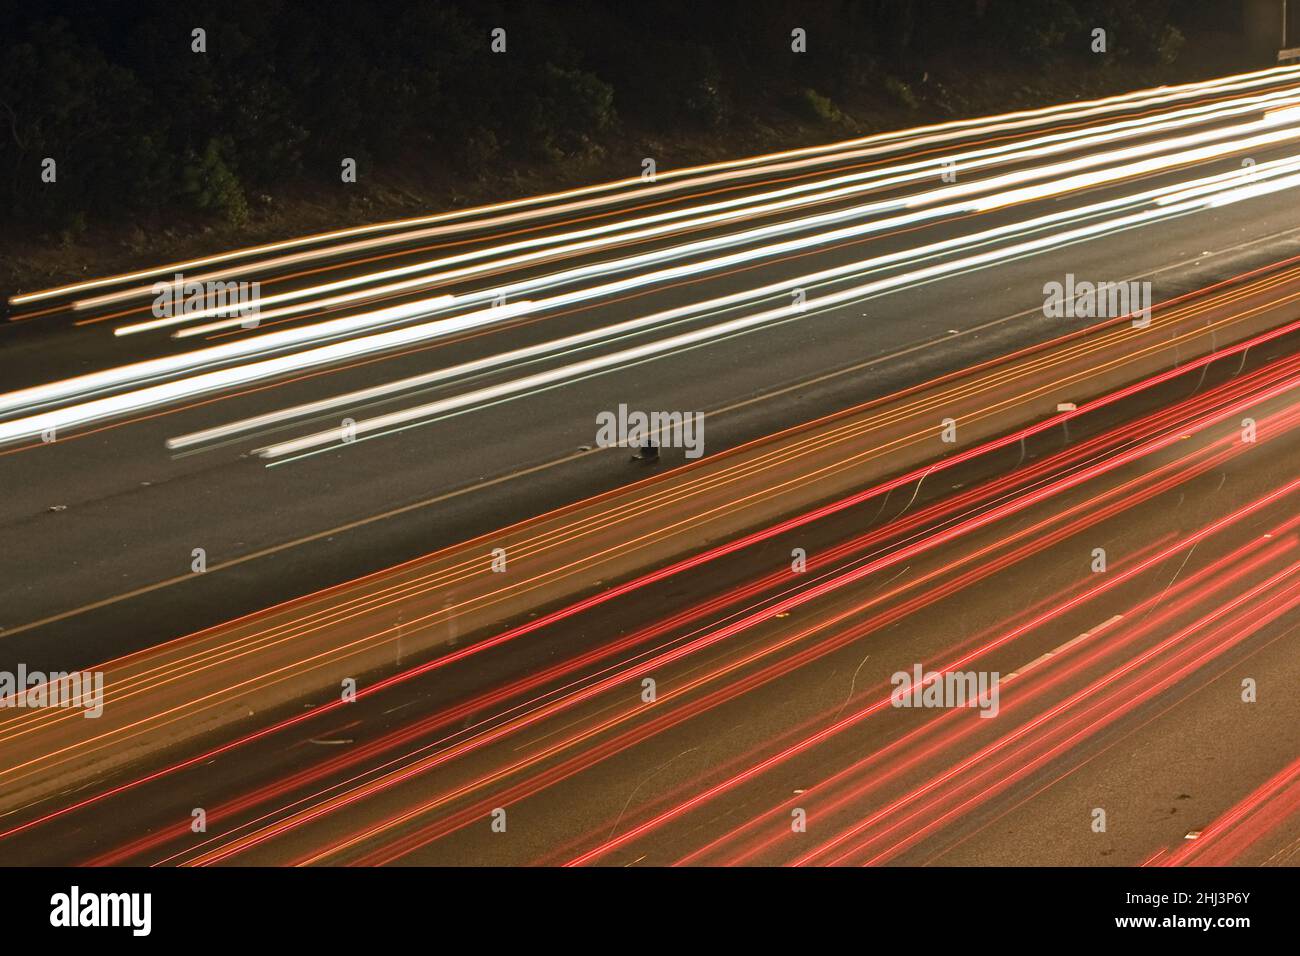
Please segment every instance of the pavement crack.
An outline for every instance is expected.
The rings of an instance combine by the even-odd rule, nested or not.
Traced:
[[[610,832],[606,839],[606,843],[613,838],[621,821],[632,801],[642,787],[667,767],[682,757],[699,749],[698,747],[693,747],[678,754],[654,769],[646,777],[642,779],[632,791],[611,828]]]

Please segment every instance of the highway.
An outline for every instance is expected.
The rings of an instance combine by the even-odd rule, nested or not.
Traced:
[[[106,676],[103,717],[52,708],[0,708],[0,852],[29,863],[716,865],[1293,863],[1298,845],[1297,749],[1300,317],[1300,67],[948,124],[297,240],[14,296],[0,346],[0,535],[0,669],[98,669]],[[600,443],[598,417],[620,407],[704,416],[702,457],[663,435],[657,461]],[[893,706],[891,677],[914,669],[991,679],[1001,697],[982,706]],[[255,315],[208,303],[179,314],[157,299],[174,278],[258,283]],[[1132,299],[1091,310],[1048,293],[1076,282],[1122,283]]]
[[[879,488],[740,550],[716,556],[709,569],[649,582],[506,641],[471,643],[369,686],[355,702],[261,715],[254,734],[119,772],[85,793],[85,807],[42,819],[64,799],[25,807],[0,845],[33,861],[194,864],[803,864],[887,863],[1137,865],[1183,854],[1188,832],[1209,832],[1273,776],[1294,782],[1300,535],[1296,400],[1300,379],[1294,333],[1252,348],[1248,359],[1188,369],[1071,420],[981,454],[934,475],[928,487]],[[890,676],[916,668],[1000,674],[1000,693],[988,720],[975,708],[893,708]],[[1252,862],[1294,862],[1297,806],[1282,793],[1237,855],[1254,851]],[[1257,680],[1257,703],[1242,701],[1241,680]],[[1242,441],[1241,418],[1257,422],[1256,442]],[[206,813],[206,834],[191,831],[193,809]],[[791,568],[793,547],[808,554],[805,571]],[[8,752],[24,728],[5,722]],[[1094,809],[1107,812],[1105,832],[1092,830]],[[790,829],[796,809],[806,812],[806,830]],[[505,832],[493,830],[494,811],[505,810]]]
[[[1087,318],[1045,318],[1043,286],[1071,274],[1095,281],[1148,280],[1157,302],[1296,253],[1296,227],[1287,204],[1262,188],[1289,184],[1289,130],[1277,117],[1294,92],[1292,69],[1207,89],[1156,92],[1099,106],[1072,105],[1044,116],[1005,118],[723,169],[628,184],[598,193],[242,258],[234,278],[261,282],[264,295],[365,278],[365,306],[370,312],[454,294],[446,319],[483,312],[473,304],[506,288],[504,308],[537,309],[426,341],[139,410],[12,441],[2,449],[4,535],[23,544],[0,552],[5,653],[35,665],[83,666],[370,572],[637,479],[645,472],[620,449],[593,448],[597,413],[619,406],[706,414],[706,455],[1084,325]],[[224,264],[157,270],[135,284],[145,297],[73,310],[68,306],[123,289],[123,283],[14,303],[0,358],[11,401],[1,413],[15,435],[39,396],[25,392],[84,375],[243,341],[259,356],[263,336],[302,329],[290,358],[327,339],[320,324],[367,313],[351,302],[320,306],[321,292],[263,309],[258,325],[173,341],[170,327],[115,337],[112,333],[152,318],[150,291],[158,276],[204,276]],[[170,451],[168,440],[430,374],[448,378]],[[374,274],[428,261],[433,237],[492,277],[427,278],[419,291],[376,293]],[[361,440],[267,461],[252,453],[270,443],[341,428],[344,417],[357,421]],[[440,401],[455,405],[391,427],[366,434],[366,420]],[[598,248],[558,252],[559,236],[609,226],[619,229]],[[1191,204],[1128,198],[1216,177]],[[733,245],[611,271],[616,259],[659,257],[686,244],[724,241]],[[542,263],[502,265],[509,241],[548,242]],[[668,268],[700,268],[725,254],[745,260],[678,278],[649,278]],[[304,264],[259,265],[305,251],[326,254]],[[681,222],[741,212],[745,220],[683,227]],[[599,271],[552,285],[528,284],[585,269]],[[422,310],[386,331],[422,329]],[[40,409],[74,408],[86,403],[46,397]],[[204,549],[207,572],[192,574],[194,548]],[[676,231],[635,240],[626,234],[670,227]],[[633,358],[616,354],[647,345],[662,349]],[[739,209],[700,213],[701,207],[735,201]],[[340,246],[379,240],[383,245],[340,253]],[[833,228],[861,232],[832,241],[823,216]],[[1093,235],[1066,246],[1067,227]],[[633,228],[632,223],[666,214],[679,218]],[[755,206],[800,202],[759,216]],[[596,294],[597,285],[646,283]],[[1119,232],[1119,220],[1136,216],[1143,223]],[[766,229],[776,234],[743,240],[737,234]],[[664,464],[681,463],[681,450],[668,449]],[[307,311],[272,317],[273,310],[303,306]],[[644,323],[616,338],[619,323]],[[777,242],[803,245],[775,255]],[[1254,123],[1249,137],[1227,132]],[[440,236],[402,240],[433,228]],[[198,377],[176,372],[165,383]]]

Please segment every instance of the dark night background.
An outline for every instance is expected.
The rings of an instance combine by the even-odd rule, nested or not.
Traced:
[[[855,135],[943,118],[997,111],[1221,72],[1219,31],[1240,32],[1243,0],[720,0],[713,2],[394,0],[387,2],[108,0],[95,3],[11,3],[0,16],[0,223],[10,267],[0,286],[63,271],[32,249],[51,247],[69,257],[107,246],[129,259],[190,247],[201,232],[205,247],[436,208],[639,171],[640,156],[655,156],[661,167]],[[343,156],[357,158],[360,182],[341,193],[338,164]],[[1087,49],[1093,26],[1106,26],[1112,48],[1102,57]],[[38,167],[46,155],[58,160],[58,189],[41,182]],[[498,25],[509,31],[506,55],[489,51],[489,31]],[[807,29],[808,53],[791,53],[790,30]],[[207,30],[207,53],[190,52],[191,29]]]

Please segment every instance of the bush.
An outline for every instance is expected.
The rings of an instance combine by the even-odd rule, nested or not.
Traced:
[[[1165,65],[1171,65],[1176,62],[1185,44],[1185,38],[1179,29],[1171,25],[1166,25],[1160,33],[1155,43],[1155,51],[1158,61]]]
[[[228,224],[238,226],[247,222],[249,210],[245,195],[238,178],[222,158],[222,145],[213,138],[207,144],[202,154],[198,156],[191,155],[181,171],[182,191],[196,208],[219,215]]]
[[[823,123],[836,124],[843,122],[844,116],[829,97],[824,96],[810,88],[802,88],[799,93],[796,101],[800,111],[806,118]]]
[[[614,122],[613,89],[594,75],[575,69],[565,69],[548,62],[543,69],[542,78],[531,112],[528,125],[534,146],[549,158],[558,159],[585,146],[591,134],[607,128]]]
[[[703,126],[713,128],[724,124],[729,112],[729,103],[723,88],[722,72],[712,51],[704,45],[694,44],[684,51],[686,67],[683,73],[685,79],[680,92],[680,107],[686,118]]]
[[[336,182],[339,158],[353,156],[378,177],[405,164],[439,163],[444,170],[481,171],[505,156],[591,156],[599,147],[595,137],[624,118],[644,132],[720,127],[745,108],[760,112],[775,99],[815,124],[847,123],[836,103],[874,87],[906,109],[964,110],[963,90],[914,89],[891,75],[924,63],[992,57],[1014,69],[1078,52],[1077,65],[1093,70],[1127,56],[1152,64],[1173,64],[1189,31],[1223,23],[1218,0],[833,0],[803,5],[764,4],[746,0],[662,0],[652,5],[539,0],[387,0],[382,17],[343,3],[305,3],[300,0],[148,0],[90,5],[81,0],[42,0],[40,4],[0,6],[0,220],[36,222],[54,231],[75,211],[106,219],[192,206],[237,223],[249,216],[247,195],[271,193],[311,169],[319,182]],[[222,11],[206,17],[207,53],[189,52],[196,8]],[[814,52],[796,56],[789,47],[794,5]],[[1112,56],[1088,56],[1088,31],[1098,25],[1108,29]],[[492,54],[488,31],[504,22],[509,28],[509,53]],[[59,163],[56,187],[39,181],[44,156]],[[1195,5],[1199,21],[1179,12]]]
[[[987,25],[994,39],[1002,41],[1003,48],[1016,56],[1041,65],[1053,61],[1059,54],[1070,36],[1083,36],[1084,24],[1073,4],[1067,0],[1035,0],[1032,15],[1027,15],[1024,4],[1015,0],[991,0]]]
[[[912,110],[918,109],[921,105],[919,100],[909,85],[905,82],[893,76],[887,76],[884,81],[884,87],[891,97],[897,104]]]
[[[481,176],[488,167],[499,161],[501,150],[497,136],[492,130],[479,127],[470,130],[463,139],[460,148],[460,157],[463,167],[470,172]]]

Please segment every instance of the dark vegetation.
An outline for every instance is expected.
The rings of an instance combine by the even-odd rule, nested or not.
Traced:
[[[7,234],[70,248],[85,243],[87,230],[111,228],[125,234],[118,246],[158,252],[156,237],[216,230],[215,240],[294,230],[315,218],[338,224],[617,173],[636,174],[643,156],[655,156],[662,169],[686,160],[836,138],[905,123],[1007,108],[1129,85],[1133,74],[1157,79],[1206,74],[1206,63],[1187,63],[1186,44],[1216,29],[1238,29],[1239,0],[695,0],[396,0],[380,3],[291,0],[102,0],[96,3],[17,3],[0,14],[0,220]],[[356,159],[359,183],[340,188],[342,158]],[[1109,52],[1090,52],[1091,30],[1108,30]],[[807,30],[807,53],[792,52],[791,29]],[[43,158],[57,161],[57,184],[41,182]],[[506,28],[506,53],[489,48],[494,27]],[[193,28],[206,29],[206,53],[191,51]],[[295,202],[302,215],[283,218]]]

